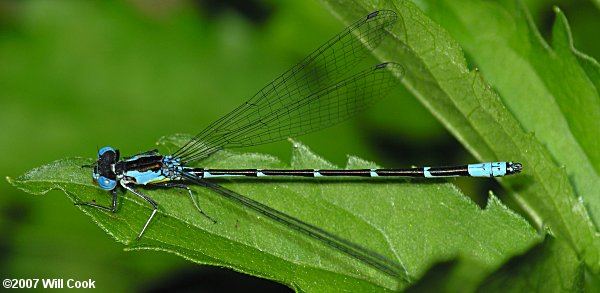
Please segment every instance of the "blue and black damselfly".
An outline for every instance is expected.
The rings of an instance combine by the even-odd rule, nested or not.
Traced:
[[[260,203],[243,195],[206,180],[215,177],[240,176],[258,177],[275,176],[325,177],[340,176],[381,177],[422,177],[431,178],[464,176],[481,177],[495,177],[519,173],[522,167],[519,163],[497,162],[448,167],[429,167],[394,169],[326,170],[209,169],[190,167],[189,163],[203,159],[223,149],[259,145],[315,131],[343,121],[368,107],[382,98],[397,84],[404,72],[402,65],[392,62],[382,63],[357,73],[351,73],[358,63],[372,50],[377,47],[398,18],[394,12],[382,10],[371,13],[358,20],[266,86],[250,99],[228,114],[211,124],[171,155],[161,155],[156,149],[122,159],[118,150],[107,146],[99,150],[97,160],[93,167],[93,178],[101,188],[112,192],[112,205],[106,206],[84,202],[78,204],[115,212],[117,200],[117,186],[122,187],[147,201],[154,209],[136,238],[140,239],[157,211],[159,205],[133,185],[151,185],[186,189],[199,213],[212,220],[197,204],[191,191],[185,183],[199,184],[225,197],[349,255],[394,277],[403,276],[403,270],[397,263],[380,254]]]

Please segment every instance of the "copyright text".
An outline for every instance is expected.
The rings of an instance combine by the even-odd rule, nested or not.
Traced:
[[[9,289],[37,288],[53,289],[72,288],[95,288],[95,280],[90,279],[86,280],[64,279],[38,279],[33,278],[29,279],[3,279],[3,287]]]

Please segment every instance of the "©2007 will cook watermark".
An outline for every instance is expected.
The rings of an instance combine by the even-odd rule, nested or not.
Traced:
[[[65,288],[80,289],[95,289],[95,280],[89,279],[88,280],[64,279],[60,278],[56,279],[43,278],[39,279],[33,278],[28,278],[24,279],[3,279],[3,287],[7,289],[33,289],[37,288],[50,289],[61,289]]]

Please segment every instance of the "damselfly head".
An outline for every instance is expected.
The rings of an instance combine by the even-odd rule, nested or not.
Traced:
[[[117,184],[116,179],[116,175],[114,170],[114,166],[119,159],[119,151],[114,149],[110,147],[104,147],[98,151],[98,159],[94,167],[92,175],[94,179],[102,189],[111,190],[115,188]]]

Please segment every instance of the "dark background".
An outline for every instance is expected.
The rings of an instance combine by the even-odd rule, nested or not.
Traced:
[[[251,96],[265,84],[345,27],[317,1],[158,1],[0,1],[0,175],[16,177],[30,169],[57,159],[75,156],[94,157],[98,148],[107,145],[116,146],[126,155],[153,148],[158,137],[175,133],[195,133]],[[0,277],[5,278],[57,278],[94,279],[98,288],[113,291],[155,291],[166,289],[217,291],[227,289],[287,290],[284,286],[222,269],[199,266],[173,255],[157,252],[127,252],[77,209],[62,193],[54,191],[44,196],[33,196],[20,191],[0,180]],[[473,160],[433,117],[404,89],[399,88],[387,99],[356,119],[299,139],[325,158],[343,167],[347,154],[357,155],[387,167],[417,165],[454,164]],[[566,2],[529,1],[528,5],[543,34],[547,36],[553,20],[552,5],[558,4],[568,17],[572,27],[577,48],[598,59],[600,50],[598,9],[587,1]],[[460,187],[481,205],[485,205],[488,188],[503,193],[495,184],[458,180]],[[276,155],[287,161],[290,156],[290,143],[282,142],[251,149]]]

